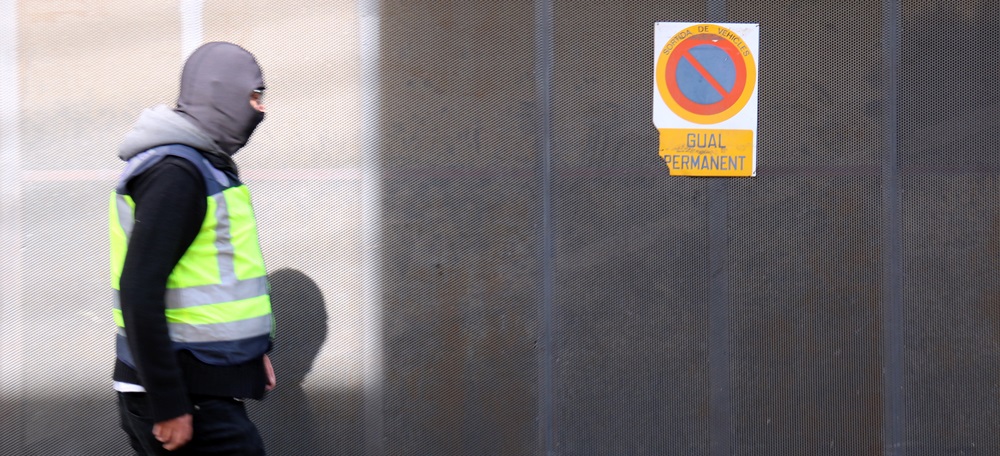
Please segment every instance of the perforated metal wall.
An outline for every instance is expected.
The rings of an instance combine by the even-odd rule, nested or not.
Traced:
[[[1000,6],[986,1],[848,1],[834,2],[713,0],[649,1],[339,1],[335,2],[179,1],[136,6],[135,1],[49,2],[2,0],[0,91],[0,455],[128,454],[110,389],[113,329],[106,269],[106,198],[117,172],[116,145],[143,107],[172,101],[183,55],[198,41],[233,40],[257,54],[268,82],[268,118],[237,158],[251,188],[274,293],[279,390],[250,409],[273,455],[892,455],[999,454],[997,389],[1000,318],[1000,221],[996,156],[999,53],[993,43]],[[760,23],[758,176],[745,179],[672,178],[657,154],[657,133],[651,122],[654,23],[659,21]]]
[[[903,8],[900,48],[899,122],[898,127],[902,222],[900,229],[903,247],[900,267],[904,276],[904,366],[905,438],[916,454],[988,454],[1000,451],[1000,439],[995,431],[1000,410],[995,399],[1000,366],[997,356],[1000,301],[1000,214],[997,207],[998,179],[995,144],[1000,140],[1000,123],[996,114],[1000,93],[995,84],[1000,55],[989,36],[996,32],[1000,8],[995,2],[906,2]],[[960,28],[971,32],[966,36],[957,32]]]

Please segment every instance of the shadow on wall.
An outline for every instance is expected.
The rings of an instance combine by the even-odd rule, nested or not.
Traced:
[[[313,449],[322,446],[316,437],[315,414],[303,389],[302,384],[327,336],[327,314],[323,295],[315,282],[302,272],[291,269],[280,269],[269,275],[272,305],[276,328],[276,342],[270,356],[277,378],[277,386],[261,403],[249,402],[250,414],[257,425],[265,442],[269,454],[280,455],[293,455],[314,454]]]

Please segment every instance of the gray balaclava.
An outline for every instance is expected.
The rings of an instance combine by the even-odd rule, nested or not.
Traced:
[[[258,111],[250,105],[250,97],[253,90],[265,88],[261,70],[252,54],[235,44],[224,42],[210,42],[196,49],[187,60],[182,71],[180,93],[175,111],[184,116],[215,141],[221,150],[231,156],[246,144],[256,127],[264,119],[264,113]]]

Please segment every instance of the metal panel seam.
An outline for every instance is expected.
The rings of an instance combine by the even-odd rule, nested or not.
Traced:
[[[902,213],[900,173],[898,159],[898,112],[900,49],[899,26],[901,22],[901,12],[898,0],[883,0],[883,49],[886,67],[885,110],[885,154],[882,165],[884,218],[883,231],[885,250],[883,283],[884,317],[884,386],[885,390],[884,407],[884,446],[886,455],[902,456],[906,453],[903,447],[904,423],[903,400],[903,314],[902,290],[903,284],[902,255]]]
[[[0,453],[7,454],[7,450],[16,451],[24,447],[24,427],[22,398],[23,340],[24,324],[21,306],[22,288],[22,242],[21,229],[22,179],[20,171],[20,99],[18,43],[18,9],[16,0],[5,0],[0,3],[0,100],[0,206],[0,256],[3,260],[0,264],[0,358],[0,400],[5,411],[0,419],[0,430],[6,434],[4,439],[0,441]]]
[[[555,455],[553,396],[553,323],[554,237],[552,221],[552,193],[551,96],[553,37],[553,16],[551,0],[535,0],[535,72],[537,113],[539,122],[538,141],[540,158],[541,202],[541,298],[539,313],[538,355],[540,374],[539,372],[538,412],[540,443],[545,455]]]
[[[186,61],[187,57],[197,49],[202,44],[204,32],[203,31],[203,0],[181,0],[179,7],[180,17],[182,26],[181,35],[181,53],[182,61]]]
[[[382,273],[382,209],[380,120],[381,116],[381,77],[380,73],[381,57],[381,37],[379,0],[361,0],[356,4],[359,23],[359,44],[361,57],[362,161],[361,165],[362,211],[362,308],[363,342],[363,389],[364,445],[366,455],[385,455],[384,382],[383,310]]]
[[[707,213],[709,252],[708,276],[709,357],[710,453],[714,456],[729,456],[731,451],[733,431],[731,398],[729,334],[730,328],[729,313],[728,240],[728,199],[729,181],[725,178],[711,178],[707,184]],[[707,0],[706,8],[708,22],[725,22],[727,18],[727,0]]]

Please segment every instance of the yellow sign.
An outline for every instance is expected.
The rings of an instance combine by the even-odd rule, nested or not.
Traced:
[[[660,147],[659,154],[670,169],[672,175],[741,177],[751,175],[753,160],[753,131],[747,130],[672,129],[660,129]]]
[[[657,23],[656,34],[657,49],[654,112],[654,122],[660,132],[660,154],[673,175],[738,177],[756,175],[756,144],[757,117],[756,96],[758,79],[756,57],[759,44],[759,27],[755,24],[724,24]]]

